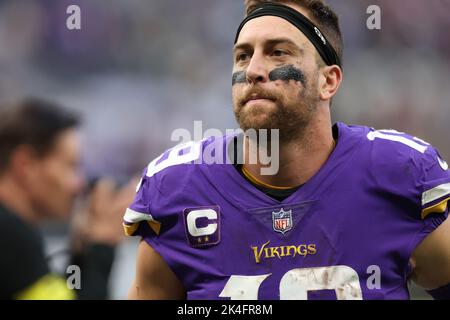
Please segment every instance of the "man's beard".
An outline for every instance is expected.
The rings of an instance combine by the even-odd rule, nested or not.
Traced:
[[[263,129],[278,129],[280,142],[285,143],[300,139],[304,136],[305,129],[307,128],[311,121],[317,108],[318,100],[317,87],[310,87],[299,92],[297,101],[287,101],[284,96],[267,91],[255,86],[249,89],[243,96],[244,97],[234,102],[234,113],[237,121],[240,127],[244,132],[250,129],[258,130]],[[253,106],[246,106],[245,102],[251,94],[256,94],[265,98],[273,101],[274,107],[272,108]]]

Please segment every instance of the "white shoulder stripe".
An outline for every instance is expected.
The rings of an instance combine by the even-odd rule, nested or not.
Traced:
[[[373,141],[377,138],[397,142],[399,142],[412,148],[420,152],[421,153],[425,153],[428,147],[420,144],[414,141],[403,136],[401,136],[389,134],[384,133],[380,131],[372,131],[367,134],[367,138],[372,141]]]
[[[151,214],[145,213],[141,213],[136,211],[129,208],[127,208],[125,213],[124,216],[124,221],[128,222],[129,223],[137,223],[143,221],[155,221]]]
[[[450,195],[450,183],[446,183],[438,186],[432,189],[425,191],[422,195],[422,206],[424,206],[429,203],[434,201],[445,196]]]

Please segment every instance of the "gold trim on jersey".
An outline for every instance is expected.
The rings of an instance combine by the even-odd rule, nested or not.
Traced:
[[[440,198],[446,196],[450,194],[450,183],[446,183],[437,186],[431,189],[424,192],[423,191],[422,198],[422,206],[426,206],[429,203],[439,199]]]
[[[281,190],[288,190],[296,187],[284,187],[274,186],[266,183],[259,180],[255,177],[243,166],[242,167],[242,171],[246,178],[252,182],[254,184],[267,188]]]
[[[137,223],[130,224],[130,225],[123,223],[124,232],[126,236],[133,236],[133,235],[138,228],[140,223],[141,222],[137,222]],[[149,226],[156,234],[157,235],[159,235],[160,231],[161,225],[159,222],[155,221],[147,221],[147,222]]]
[[[450,197],[449,197],[430,207],[423,209],[421,215],[422,219],[425,219],[429,214],[434,213],[443,213],[446,211],[448,204],[449,199],[450,201]]]
[[[134,210],[127,207],[124,217],[124,221],[128,223],[123,223],[124,232],[128,236],[132,236],[138,228],[140,222],[145,221],[149,224],[150,227],[158,236],[160,232],[161,223],[157,221],[153,218],[151,214],[143,213]]]
[[[130,225],[124,223],[122,224],[124,231],[125,235],[128,236],[132,236],[135,232],[137,229],[139,225],[139,223],[134,223]]]

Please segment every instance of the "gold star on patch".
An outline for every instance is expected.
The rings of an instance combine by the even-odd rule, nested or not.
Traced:
[[[204,241],[207,242],[209,241],[208,235],[207,237],[206,235]]]

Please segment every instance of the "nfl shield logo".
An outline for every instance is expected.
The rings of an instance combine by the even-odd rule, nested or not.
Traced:
[[[279,212],[272,211],[273,227],[274,231],[284,234],[288,231],[292,229],[292,210],[284,211],[282,208]]]

